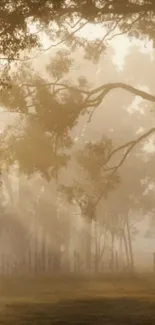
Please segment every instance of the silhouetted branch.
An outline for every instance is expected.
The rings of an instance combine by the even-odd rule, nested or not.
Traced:
[[[82,28],[88,24],[88,21],[85,21],[84,23],[77,28],[72,32],[70,33],[64,38],[58,42],[54,44],[52,44],[48,47],[42,51],[42,53],[40,52],[41,55],[43,53],[50,50],[51,48],[56,47],[63,44],[64,43],[72,36],[77,32],[81,30]]]
[[[89,120],[87,121],[90,121],[95,110],[102,102],[107,94],[111,91],[119,88],[127,91],[146,100],[153,102],[155,102],[155,95],[153,95],[145,91],[143,91],[132,86],[124,83],[108,83],[101,86],[90,91],[89,91],[65,84],[66,83],[50,82],[52,83],[47,83],[39,85],[37,85],[29,83],[21,84],[20,87],[28,87],[34,89],[30,93],[25,95],[25,98],[29,96],[29,94],[32,94],[37,89],[47,87],[51,87],[55,86],[55,89],[53,95],[54,95],[59,92],[66,90],[71,91],[78,92],[84,95],[84,100],[82,106],[84,111],[88,108],[93,108],[93,113],[92,111],[89,115]],[[91,99],[92,95],[93,96],[96,95],[96,99]],[[17,113],[19,113],[18,110]]]
[[[137,96],[139,96],[146,100],[150,101],[155,102],[155,95],[149,94],[148,92],[144,91],[143,91],[132,86],[124,83],[119,83],[115,82],[117,83],[111,83],[105,84],[97,88],[96,88],[90,92],[89,93],[89,97],[88,99],[92,96],[98,93],[100,94],[93,100],[87,100],[87,107],[92,107],[92,106],[97,104],[99,105],[108,93],[114,89],[118,89],[119,88],[127,91]]]
[[[70,33],[65,37],[63,39],[59,41],[54,44],[52,44],[46,48],[42,50],[40,50],[38,54],[37,54],[33,57],[28,57],[21,59],[23,58],[9,57],[1,57],[0,60],[11,62],[15,61],[20,62],[24,62],[36,59],[46,52],[50,50],[52,48],[54,48],[63,44],[76,33],[82,29],[82,28],[88,24],[88,21],[85,21],[84,23],[79,26]],[[80,19],[75,25],[73,28],[75,28],[78,23],[79,21],[79,24],[82,19]],[[35,34],[37,33],[32,33],[32,35]],[[39,33],[39,32],[40,31],[36,32]]]
[[[110,41],[117,36],[120,36],[125,34],[129,32],[129,30],[130,32],[135,23],[139,21],[142,17],[146,15],[146,12],[144,12],[134,20],[133,19],[133,23],[132,21],[129,26],[124,31],[120,32],[117,33],[113,35],[109,38],[108,37],[107,41]]]
[[[120,146],[112,151],[105,162],[104,163],[105,166],[115,154],[123,149],[128,148],[120,161],[117,166],[111,167],[106,169],[106,171],[108,171],[112,170],[111,174],[109,176],[109,180],[104,188],[101,192],[99,196],[94,204],[94,206],[95,208],[105,194],[106,193],[109,186],[112,180],[112,178],[114,175],[123,164],[127,157],[134,147],[149,136],[155,132],[155,128],[151,128],[151,129],[135,140],[125,143],[124,145]]]
[[[115,153],[119,152],[119,151],[128,147],[128,148],[125,153],[122,159],[118,165],[117,167],[120,167],[123,163],[126,158],[130,152],[137,144],[141,142],[149,136],[155,132],[155,128],[151,128],[151,129],[135,140],[128,142],[125,144],[113,150],[108,157],[105,163],[106,165],[109,160],[110,162],[110,160]],[[115,167],[111,167],[110,169],[117,168]]]
[[[104,41],[108,40],[110,40],[106,38],[117,28],[119,23],[122,19],[124,17],[122,17],[117,21],[113,24],[113,25],[105,34],[101,40],[100,44],[98,45],[101,46]]]
[[[119,89],[119,88],[127,91],[137,96],[139,96],[146,100],[150,101],[155,102],[155,95],[153,95],[145,91],[143,91],[137,88],[127,84],[119,82],[114,82],[116,83],[110,83],[104,84],[101,86],[90,91],[87,91],[76,87],[70,86],[66,84],[61,83],[57,83],[56,86],[61,87],[62,87],[61,91],[62,90],[68,89],[69,90],[80,92],[87,95],[87,96],[84,103],[85,107],[93,107],[100,104],[107,94],[111,91],[115,89]],[[34,88],[44,87],[56,85],[55,84],[54,82],[50,83],[46,83],[37,87],[35,84],[25,83],[27,84],[22,84],[22,86],[26,86]],[[97,95],[98,92],[99,94],[95,99],[91,99],[92,96]]]
[[[25,83],[21,84],[21,86],[25,86],[27,87],[39,89],[40,88],[51,87],[55,86],[60,87],[62,87],[57,89],[59,91],[68,90],[82,93],[86,95],[89,95],[89,91],[83,90],[84,89],[79,89],[79,88],[67,85],[67,84],[55,82],[49,82],[51,83],[47,83],[39,85],[40,86],[33,84],[29,83]]]

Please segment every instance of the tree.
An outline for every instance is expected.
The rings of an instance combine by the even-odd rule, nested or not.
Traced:
[[[113,190],[119,182],[119,177],[117,173],[111,175],[106,167],[104,163],[112,150],[112,141],[105,138],[98,143],[87,143],[84,148],[78,151],[77,155],[77,161],[79,165],[79,174],[81,179],[77,181],[70,187],[62,187],[62,191],[64,189],[68,197],[69,201],[74,202],[78,204],[81,210],[82,215],[91,220],[96,220],[96,213],[95,209],[102,191],[102,197],[106,197],[109,191]]]
[[[1,95],[0,102],[3,107],[5,112],[8,111],[15,115],[15,126],[11,126],[6,130],[1,138],[1,164],[9,167],[17,161],[19,164],[20,171],[25,173],[30,176],[38,172],[49,180],[54,176],[55,178],[60,168],[65,167],[69,158],[68,151],[72,145],[72,139],[70,133],[73,128],[76,124],[79,117],[83,109],[83,93],[77,91],[70,85],[63,87],[60,82],[55,85],[54,79],[62,79],[68,72],[72,61],[69,57],[68,52],[64,51],[60,51],[57,55],[46,68],[48,72],[47,76],[52,81],[46,86],[46,79],[32,72],[29,65],[15,72],[12,76],[10,80],[11,87],[8,94],[8,89],[3,89]]]
[[[91,234],[92,220],[97,224],[98,220],[97,208],[99,199],[105,199],[112,190],[118,185],[120,180],[118,174],[118,173],[111,175],[106,168],[104,164],[110,154],[112,150],[112,144],[111,140],[105,138],[98,143],[87,143],[84,148],[78,151],[76,157],[78,164],[77,168],[78,170],[78,180],[73,182],[71,186],[62,185],[60,189],[65,195],[70,203],[77,205],[80,209],[81,215],[86,218],[88,226],[87,237],[87,247],[86,254],[87,266],[87,270],[90,270],[91,266],[92,235]],[[99,264],[97,249],[96,251],[95,256],[95,267],[97,273]]]
[[[134,27],[139,37],[141,35],[145,36],[147,32],[150,38],[154,38],[151,32],[153,29],[154,6],[153,1],[143,1],[143,4],[139,1],[134,2],[127,0],[123,2],[106,0],[100,1],[74,1],[72,5],[64,0],[58,1],[32,1],[22,0],[24,1],[9,2],[9,6],[6,2],[2,1],[0,11],[3,18],[2,31],[1,51],[8,61],[19,59],[15,56],[22,50],[29,49],[35,47],[39,44],[39,33],[32,34],[29,29],[30,22],[39,25],[52,39],[59,39],[69,45],[70,41],[75,46],[84,46],[86,53],[86,57],[96,57],[98,50],[100,54],[102,45],[110,33],[118,29],[122,32],[131,32]],[[53,83],[57,87],[55,91],[60,93],[60,87],[64,89],[72,91],[72,97],[78,94],[83,109],[93,109],[101,104],[106,95],[114,89],[121,88],[145,99],[154,102],[155,96],[151,95],[132,86],[122,83],[117,83],[105,84],[91,91],[87,91],[82,87],[70,87],[65,83],[58,83],[58,80],[54,80]],[[82,18],[85,24],[90,22],[94,24],[103,22],[107,30],[102,40],[95,40],[93,44],[89,44],[78,37],[75,37],[74,31],[69,35],[67,27],[72,21],[77,20],[78,29],[82,28],[81,23]],[[62,75],[62,72],[67,72],[71,62],[67,57],[61,54],[55,62],[55,67],[51,66],[53,69],[53,76],[59,79]],[[21,94],[20,98],[21,102],[17,104],[21,104],[27,112],[27,102],[24,98],[25,90],[17,87],[15,91]],[[45,82],[38,77],[37,86],[42,87]],[[36,85],[29,84],[26,91],[33,91]],[[54,22],[59,26],[59,30],[53,27]],[[47,99],[51,101],[48,89]],[[31,103],[30,106],[32,110],[35,103]],[[49,115],[45,114],[49,124]],[[3,85],[7,85],[7,81],[3,81]],[[85,99],[82,105],[82,100],[85,94]],[[15,102],[11,104],[15,107],[17,103]],[[36,105],[42,105],[41,102]],[[40,101],[39,97],[36,101]],[[62,116],[60,121],[63,121]],[[5,104],[6,106],[6,97]]]
[[[74,0],[71,3],[65,0],[38,0],[6,1],[2,0],[0,5],[1,27],[1,44],[0,53],[10,60],[16,60],[21,50],[29,50],[39,45],[40,43],[40,35],[37,33],[32,33],[29,27],[30,23],[37,25],[37,30],[45,31],[54,42],[58,37],[61,42],[71,39],[76,30],[80,29],[85,25],[89,23],[99,24],[103,23],[106,28],[104,35],[99,47],[102,47],[102,43],[112,35],[116,35],[120,32],[129,34],[138,37],[144,37],[149,36],[149,38],[154,40],[154,18],[155,8],[153,0],[136,1],[126,0],[122,1],[118,0],[101,0],[103,1],[91,0],[80,1]]]

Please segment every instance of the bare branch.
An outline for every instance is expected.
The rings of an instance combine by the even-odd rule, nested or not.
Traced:
[[[85,99],[82,105],[83,111],[91,107],[93,108],[93,111],[89,113],[89,118],[87,123],[91,121],[92,116],[95,110],[102,102],[105,97],[111,90],[119,88],[127,91],[146,100],[153,102],[155,102],[155,95],[153,95],[147,92],[138,89],[130,85],[123,83],[111,83],[105,84],[99,87],[94,89],[91,91],[84,90],[77,87],[71,86],[64,83],[52,82],[51,83],[47,83],[39,85],[32,84],[30,83],[26,83],[20,84],[20,87],[27,87],[32,88],[32,92],[29,92],[31,93],[25,95],[25,98],[28,97],[36,91],[37,89],[45,87],[53,87],[54,85],[55,89],[53,95],[54,95],[59,92],[66,90],[78,92],[84,95]],[[95,95],[97,95],[95,99],[91,99],[91,97]],[[132,145],[132,142],[128,144],[128,147],[131,143]],[[18,111],[14,113],[19,113],[19,111]],[[124,144],[123,147],[125,146],[126,147]]]
[[[79,18],[74,25],[71,25],[66,19],[65,21],[72,29],[76,27],[82,20],[82,18]]]
[[[98,106],[109,92],[115,89],[119,89],[119,88],[127,91],[137,96],[139,96],[146,100],[153,102],[155,102],[155,95],[153,95],[145,91],[143,91],[132,86],[124,83],[117,82],[115,83],[110,83],[104,84],[101,86],[90,91],[87,91],[76,87],[70,86],[66,85],[68,84],[58,83],[56,84],[57,86],[62,87],[62,91],[66,89],[75,91],[80,92],[87,95],[87,96],[84,103],[84,107],[93,107],[97,105]],[[26,84],[22,84],[22,86],[26,86],[34,88],[38,88],[35,84],[31,84],[27,83]],[[40,86],[39,87],[42,87],[52,86],[56,83],[53,82],[51,83],[46,83]],[[92,96],[97,95],[98,93],[98,95],[95,99],[91,99]]]
[[[41,54],[40,52],[40,56],[42,53],[46,53],[45,52],[50,50],[51,48],[56,47],[63,44],[64,43],[72,36],[77,32],[81,30],[82,28],[88,24],[88,21],[85,21],[84,23],[77,28],[72,32],[65,37],[65,38],[58,42],[49,46],[49,47],[43,50]]]
[[[96,88],[89,93],[89,97],[95,94],[99,93],[98,97],[92,101],[90,103],[92,106],[94,102],[94,106],[96,103],[97,102],[101,103],[103,99],[111,90],[120,88],[121,89],[125,90],[137,96],[139,96],[146,100],[150,101],[155,102],[155,95],[152,95],[147,92],[143,91],[132,86],[124,83],[115,82],[117,83],[111,83],[105,84],[97,88]],[[89,101],[88,104],[89,105]]]
[[[123,32],[119,32],[113,35],[109,38],[108,37],[107,41],[110,41],[117,36],[120,36],[125,34],[129,32],[129,30],[130,32],[135,23],[139,21],[142,17],[146,15],[146,12],[144,12],[139,16],[134,20],[134,21],[129,24],[128,28],[126,28]]]
[[[126,151],[124,155],[118,165],[114,167],[112,167],[108,170],[112,169],[110,170],[114,169],[117,170],[124,162],[127,157],[131,151],[137,144],[141,142],[149,136],[155,132],[155,128],[151,128],[148,132],[145,133],[137,139],[133,141],[129,142],[124,145],[119,147],[112,152],[109,157],[108,160],[109,161],[114,154],[122,149],[126,147],[129,147]]]
[[[121,167],[123,164],[125,160],[134,147],[149,136],[155,132],[155,128],[151,128],[151,129],[135,140],[131,141],[132,142],[127,142],[127,143],[113,150],[109,156],[108,157],[104,164],[105,165],[107,164],[114,155],[116,153],[123,149],[128,147],[128,148],[117,166],[109,168],[106,170],[108,171],[112,170],[109,180],[101,192],[96,201],[94,204],[94,207],[96,207],[102,198],[105,194],[112,180],[112,178],[116,172],[117,172],[119,167]]]
[[[55,86],[60,87],[62,88],[58,88],[60,92],[61,91],[65,90],[67,89],[73,91],[79,92],[84,94],[86,95],[90,94],[88,93],[90,92],[82,89],[80,89],[76,87],[70,86],[66,84],[55,82],[49,82],[51,83],[46,83],[38,86],[38,85],[33,84],[29,83],[25,83],[21,84],[21,86],[25,86],[27,87],[34,88],[39,89],[37,88],[51,87]]]
[[[103,42],[109,40],[108,38],[107,40],[107,36],[108,36],[117,28],[119,23],[122,19],[124,17],[120,17],[122,18],[118,18],[120,19],[116,21],[113,25],[110,30],[107,31],[101,40],[100,45],[99,43],[99,48],[101,46]]]

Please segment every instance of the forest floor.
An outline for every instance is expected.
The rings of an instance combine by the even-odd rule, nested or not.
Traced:
[[[0,325],[27,325],[31,324],[36,325],[50,325],[54,324],[69,325],[118,325],[116,324],[125,325],[131,324],[134,325],[146,325],[155,324],[155,275],[138,275],[133,277],[121,276],[114,277],[107,276],[90,279],[78,278],[57,278],[31,277],[27,278],[22,277],[0,278]]]

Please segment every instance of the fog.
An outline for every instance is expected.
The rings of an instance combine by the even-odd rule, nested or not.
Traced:
[[[11,88],[2,90],[0,102],[1,108],[1,135],[0,152],[1,156],[0,243],[0,274],[84,274],[115,273],[133,271],[142,272],[149,271],[153,272],[153,254],[155,250],[154,196],[155,187],[154,178],[154,159],[155,145],[153,132],[140,140],[137,139],[154,127],[154,101],[144,100],[145,96],[136,96],[136,92],[115,86],[97,102],[93,96],[87,106],[88,92],[102,85],[118,83],[130,85],[150,94],[154,94],[154,84],[155,52],[152,41],[145,38],[141,40],[120,34],[108,41],[99,56],[96,48],[91,44],[83,48],[84,41],[102,39],[104,28],[91,24],[77,32],[77,43],[79,38],[81,43],[71,50],[68,42],[59,42],[57,46],[53,45],[46,51],[51,41],[45,33],[41,35],[43,48],[43,53],[32,51],[22,52],[22,57],[29,56],[31,60],[13,63],[9,73]],[[126,151],[131,146],[132,150]]]
[[[31,273],[58,273],[62,274],[71,273],[82,274],[127,271],[132,266],[139,272],[148,270],[153,272],[153,255],[155,242],[154,213],[153,203],[154,199],[154,137],[147,139],[135,147],[117,171],[120,181],[102,197],[97,206],[95,219],[88,215],[83,215],[80,202],[85,196],[92,201],[102,188],[99,184],[100,176],[92,180],[89,170],[98,173],[98,161],[93,158],[93,167],[88,163],[94,153],[88,152],[90,158],[85,161],[81,159],[81,166],[76,160],[77,153],[81,150],[80,156],[85,156],[87,143],[101,143],[102,139],[110,139],[114,148],[133,140],[154,125],[154,114],[151,103],[121,89],[116,89],[110,92],[93,112],[89,121],[86,113],[78,117],[75,123],[68,133],[72,140],[72,145],[64,150],[60,143],[59,155],[67,150],[69,157],[64,167],[58,169],[56,176],[46,179],[48,166],[52,165],[52,157],[49,151],[50,147],[39,130],[38,125],[27,126],[26,134],[20,135],[21,115],[12,113],[1,113],[1,131],[4,136],[2,144],[2,179],[1,191],[0,272],[12,274]],[[129,83],[153,94],[154,88],[154,80],[152,72],[155,66],[155,52],[152,47],[146,53],[141,49],[149,47],[149,43],[127,41],[123,51],[124,40],[128,40],[126,36],[119,36],[101,55],[97,63],[87,60],[82,49],[75,50],[71,53],[65,52],[64,61],[71,56],[72,66],[64,72],[62,78],[77,84],[79,78],[86,78],[91,88],[95,88],[103,84],[118,82]],[[39,57],[30,63],[18,64],[13,70],[13,78],[25,79],[25,83],[35,82],[35,78],[44,78],[44,82],[52,82],[53,76],[48,72],[57,55],[57,51],[51,49],[44,57]],[[17,107],[22,113],[22,95],[13,93],[13,102],[8,103],[5,94],[1,100],[2,107],[14,111]],[[38,107],[44,103],[44,117],[51,104],[49,94],[40,90],[36,99],[32,98]],[[60,190],[60,185],[73,186],[69,197]],[[110,161],[111,167],[121,159],[123,153],[119,153]],[[59,66],[55,66],[57,70],[61,70],[61,56]],[[100,188],[95,193],[94,184]],[[59,157],[53,164],[59,164]],[[27,85],[27,92],[31,89]]]

